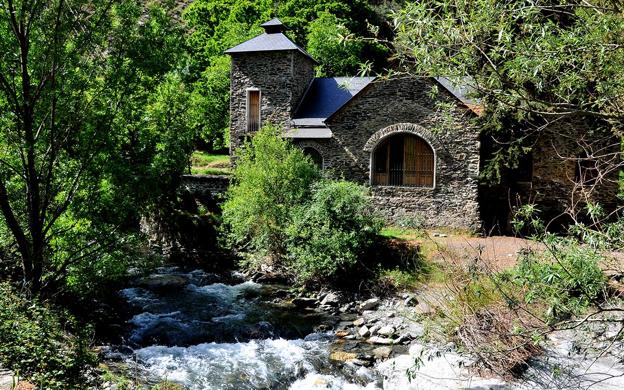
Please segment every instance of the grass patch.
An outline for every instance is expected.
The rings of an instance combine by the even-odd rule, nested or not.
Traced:
[[[229,175],[231,172],[229,155],[219,154],[214,154],[204,151],[195,151],[191,157],[191,174],[200,175]]]
[[[387,226],[382,229],[381,234],[382,237],[394,239],[410,241],[424,238],[427,234],[423,230],[414,228],[406,228],[395,226]]]

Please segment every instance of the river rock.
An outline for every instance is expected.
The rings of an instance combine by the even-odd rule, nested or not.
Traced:
[[[433,314],[435,310],[428,304],[424,302],[420,302],[414,307],[414,311],[416,314],[423,315],[428,315]]]
[[[354,321],[353,320],[353,325],[358,326],[358,327],[364,325],[366,321],[365,320],[365,319],[360,317]]]
[[[292,304],[300,308],[310,308],[315,306],[317,301],[315,298],[303,297],[297,297],[292,300]]]
[[[387,345],[391,345],[395,342],[392,339],[388,338],[381,337],[377,336],[373,336],[368,339],[368,342],[372,344]]]
[[[153,289],[159,289],[170,288],[183,287],[188,283],[187,279],[181,276],[173,275],[155,274],[139,279],[137,284],[142,287]]]
[[[346,313],[351,311],[352,309],[352,308],[351,304],[348,304],[344,305],[339,308],[339,312],[342,313]]]
[[[377,334],[380,327],[380,326],[376,324],[372,326],[371,326],[369,330],[370,330],[370,334],[374,336],[375,335]]]
[[[392,352],[392,348],[387,346],[382,346],[384,347],[378,347],[372,350],[373,355],[378,359],[387,359],[390,355]]]
[[[363,311],[368,310],[372,310],[378,307],[380,302],[381,301],[377,298],[372,298],[365,301],[360,304],[359,309]]]
[[[413,306],[418,304],[418,300],[413,296],[411,295],[409,295],[404,299],[403,304],[406,306]]]
[[[390,336],[394,334],[395,333],[395,329],[393,326],[387,325],[382,327],[376,332],[379,334],[383,336]]]
[[[340,338],[343,338],[349,335],[350,333],[348,331],[344,330],[340,330],[335,332],[335,335]]]
[[[357,354],[348,352],[340,351],[332,351],[330,355],[330,359],[336,361],[338,361],[347,362],[357,358]]]
[[[337,294],[330,292],[321,300],[321,305],[325,305],[334,307],[338,305],[340,301],[339,297]]]
[[[369,336],[370,332],[368,327],[365,325],[360,328],[359,327],[358,333],[362,338]]]

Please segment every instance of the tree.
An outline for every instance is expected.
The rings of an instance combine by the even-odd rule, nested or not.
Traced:
[[[516,144],[554,124],[575,116],[585,116],[602,128],[621,134],[624,117],[622,102],[624,91],[624,57],[622,53],[624,41],[624,17],[619,1],[603,0],[541,0],[537,1],[515,0],[502,1],[486,0],[445,0],[413,2],[394,15],[394,23],[397,31],[396,48],[408,72],[420,76],[447,76],[470,86],[485,109],[485,113],[479,120],[482,127],[498,136],[510,135],[513,130],[515,145],[510,149],[512,158],[523,152]]]
[[[388,64],[388,51],[385,46],[371,39],[377,35],[385,40],[391,36],[391,31],[385,18],[368,2],[360,0],[341,1],[331,0],[314,1],[286,0],[275,1],[227,0],[196,0],[184,11],[184,19],[189,27],[188,42],[190,57],[188,81],[193,84],[195,92],[193,103],[197,106],[197,129],[200,139],[210,147],[217,149],[224,145],[229,112],[229,61],[222,55],[225,50],[263,33],[260,24],[276,16],[288,26],[287,36],[302,47],[312,46],[320,64],[320,74],[324,76],[335,76],[354,75],[360,70],[360,64],[366,63],[370,72],[381,72]],[[333,56],[341,56],[347,54],[349,58],[341,60]],[[337,33],[350,39],[341,40]],[[201,122],[207,114],[211,119]]]
[[[372,245],[383,227],[383,222],[373,211],[368,190],[361,185],[345,181],[322,180],[314,185],[310,199],[294,210],[292,224],[287,228],[288,238],[289,267],[300,282],[307,283],[331,280],[341,273],[351,269]]]
[[[182,55],[180,41],[173,32],[176,28],[164,8],[156,5],[146,8],[131,1],[95,0],[57,0],[45,2],[33,0],[1,0],[0,5],[0,208],[5,221],[0,222],[5,256],[2,262],[18,257],[23,284],[36,293],[44,288],[58,287],[77,269],[93,266],[119,248],[136,223],[139,213],[167,189],[186,164],[190,145],[183,102],[187,99],[183,84],[174,74]]]
[[[355,39],[347,27],[340,23],[337,17],[328,13],[324,13],[309,25],[308,44],[307,48],[309,53],[315,58],[323,59],[321,64],[317,69],[318,76],[324,76],[341,74],[346,75],[355,75],[360,71],[362,54],[364,43],[361,39]]]
[[[293,211],[296,206],[301,205],[310,194],[312,184],[319,178],[319,171],[315,164],[297,148],[288,141],[280,137],[280,129],[266,125],[238,152],[233,184],[229,187],[226,200],[223,206],[223,221],[229,228],[234,244],[247,247],[247,251],[269,257],[277,264],[281,262],[286,252],[286,230],[291,221]]]

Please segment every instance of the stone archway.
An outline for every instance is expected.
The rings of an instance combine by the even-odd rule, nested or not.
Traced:
[[[369,183],[374,186],[386,186],[435,188],[437,175],[437,159],[436,150],[439,146],[431,132],[419,125],[407,123],[399,123],[380,130],[373,134],[365,144],[364,151],[369,152],[370,159],[369,166]]]
[[[391,135],[401,133],[408,133],[413,134],[421,138],[430,145],[434,152],[441,146],[437,144],[435,136],[428,130],[422,126],[410,123],[400,123],[391,125],[374,133],[366,142],[363,151],[372,152],[381,140]]]

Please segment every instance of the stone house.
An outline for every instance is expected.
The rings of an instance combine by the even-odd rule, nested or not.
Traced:
[[[226,51],[231,57],[231,114],[230,141],[231,153],[264,124],[271,123],[284,127],[284,136],[289,138],[324,169],[333,171],[338,176],[370,186],[373,200],[378,209],[390,220],[413,218],[432,226],[443,226],[473,230],[508,225],[511,191],[525,199],[540,201],[540,197],[553,201],[556,207],[565,208],[565,200],[552,197],[553,193],[567,196],[574,185],[575,165],[573,161],[564,168],[554,156],[558,154],[546,137],[538,144],[524,173],[508,172],[502,186],[490,187],[479,186],[479,175],[492,143],[490,139],[484,139],[479,129],[472,126],[470,119],[481,113],[479,105],[467,98],[462,90],[443,78],[389,78],[355,77],[315,78],[315,58],[284,36],[284,26],[277,18],[262,25],[266,32]],[[607,199],[616,199],[611,186],[605,193]],[[576,157],[579,152],[566,145],[565,149]]]

